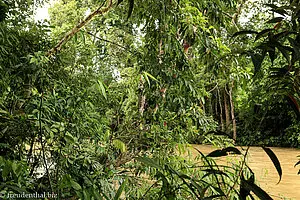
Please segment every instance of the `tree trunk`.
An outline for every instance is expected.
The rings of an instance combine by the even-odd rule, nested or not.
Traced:
[[[222,102],[220,94],[219,88],[217,88],[217,93],[219,102],[220,112],[220,116],[221,130],[223,133],[225,131],[224,126],[223,110]]]
[[[228,105],[226,93],[226,85],[225,87],[223,95],[224,93],[224,105],[225,115],[226,125],[226,129],[225,129],[227,133],[227,129],[228,130],[230,123],[230,117]]]
[[[237,136],[236,126],[236,122],[234,112],[234,104],[232,98],[232,89],[234,85],[233,81],[232,84],[232,85],[229,89],[229,94],[230,104],[231,110],[231,114],[233,129],[233,139],[236,140]]]

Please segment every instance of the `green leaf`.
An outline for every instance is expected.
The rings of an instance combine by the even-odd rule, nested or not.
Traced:
[[[293,48],[294,54],[295,52],[296,60],[299,60],[300,58],[300,51],[299,44],[296,42],[297,41],[290,37],[286,38],[288,39],[290,43]]]
[[[279,177],[279,182],[277,184],[281,181],[282,175],[282,170],[281,165],[277,157],[271,149],[266,147],[262,147],[263,149],[267,154],[273,163],[278,173]]]
[[[263,4],[273,9],[278,9],[278,6],[277,6],[273,4]]]
[[[87,190],[86,188],[84,191],[83,189],[83,196],[84,198],[82,199],[89,200],[90,198],[90,196],[88,191]]]
[[[70,180],[70,183],[73,189],[74,188],[76,190],[81,190],[82,189],[80,185],[76,182],[74,180]]]
[[[98,79],[97,84],[98,82],[97,87],[99,91],[104,97],[106,99],[107,99],[106,90],[103,83],[99,80]]]
[[[10,113],[4,110],[0,109],[0,114],[8,114]]]
[[[213,200],[217,198],[218,200],[220,198],[221,200],[220,196],[221,197],[226,195],[214,195],[207,197],[203,198],[203,200]]]
[[[10,161],[7,161],[5,164],[5,165],[2,171],[2,175],[3,179],[6,179],[9,174],[11,171],[11,165]]]
[[[64,137],[64,139],[65,139],[67,143],[75,143],[75,140],[73,136],[68,132],[67,132]]]
[[[295,167],[300,164],[300,160],[293,166]]]
[[[255,69],[255,72],[258,72],[260,69],[266,53],[265,52],[264,50],[262,54],[262,55],[250,52],[247,52],[248,55],[250,55]]]
[[[21,188],[17,186],[10,185],[6,185],[4,186],[16,192],[17,193],[21,194],[25,192],[26,194],[27,191],[23,188]]]
[[[134,5],[134,0],[129,0],[129,7],[127,19],[129,19],[132,13]]]
[[[225,152],[221,150],[216,150],[212,152],[207,155],[207,157],[217,157],[225,156],[229,155]]]
[[[137,157],[136,160],[143,163],[147,165],[155,168],[158,169],[162,170],[162,167],[156,162],[152,159],[145,157]]]
[[[95,199],[98,200],[103,200],[103,198],[95,188],[93,189],[94,197]]]
[[[118,189],[114,198],[114,200],[119,200],[121,195],[124,190],[125,187],[127,183],[127,177],[122,183],[121,185]]]
[[[212,169],[204,169],[206,170],[201,170],[207,172],[202,178],[203,179],[208,176],[210,175],[214,175],[218,174],[219,175],[223,175],[227,177],[229,177],[226,173],[220,170]]]
[[[237,148],[233,147],[228,147],[226,148],[225,148],[221,150],[216,150],[208,154],[207,157],[216,157],[227,156],[230,152],[234,154],[238,154],[240,155],[241,153]]]
[[[268,52],[272,65],[273,64],[276,57],[275,51],[275,47],[273,47],[271,51],[270,49]]]
[[[289,64],[290,62],[290,56],[287,50],[290,50],[284,46],[280,45],[275,46],[277,47],[277,48],[282,54],[284,56],[288,62]]]
[[[245,187],[245,179],[243,173],[240,177],[241,181],[240,186],[239,197],[240,195],[240,200],[246,200],[247,198],[247,196],[251,196],[250,191],[250,189]],[[251,176],[247,181],[253,184],[254,184],[254,174],[251,174]]]
[[[149,77],[153,80],[158,82],[158,81],[155,77],[150,74],[146,72],[142,72],[145,73],[143,74]]]
[[[114,139],[112,142],[113,146],[118,149],[123,153],[126,152],[126,147],[125,143],[118,139]]]
[[[241,182],[241,183],[244,187],[246,190],[251,191],[258,197],[262,200],[273,200],[265,191],[255,184],[250,181],[242,179]]]
[[[228,147],[222,150],[225,151],[225,152],[234,154],[241,155],[240,149],[239,151],[237,148],[233,147]]]
[[[272,9],[270,10],[284,16],[289,14],[287,12],[287,11],[282,8],[278,8],[276,9]]]
[[[117,6],[123,2],[125,0],[118,0],[117,5]]]
[[[147,82],[150,88],[150,81],[147,75],[143,74],[145,75],[143,75]]]
[[[285,18],[281,17],[276,17],[266,22],[267,23],[275,23],[280,22]]]
[[[273,38],[277,40],[281,39],[281,38],[285,37],[290,34],[293,34],[293,32],[289,31],[283,31],[279,33],[274,35]]]
[[[233,34],[232,37],[235,37],[240,35],[251,34],[258,34],[258,32],[257,31],[249,30],[242,30],[244,31],[240,31]]]
[[[84,46],[86,43],[84,31],[80,31],[81,38],[83,42]]]
[[[263,30],[257,34],[256,39],[255,37],[255,41],[261,38],[262,37],[266,36],[269,32],[275,30],[273,29],[265,29]]]

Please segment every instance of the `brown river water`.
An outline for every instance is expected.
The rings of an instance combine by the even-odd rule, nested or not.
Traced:
[[[255,174],[258,185],[267,192],[274,199],[278,200],[283,199],[287,199],[300,200],[300,175],[297,175],[300,165],[294,168],[295,164],[298,160],[297,156],[300,155],[300,149],[271,147],[271,148],[278,158],[281,164],[282,169],[283,173],[281,181],[278,185],[279,177],[275,168],[272,162],[268,156],[261,147],[250,147],[248,154],[249,155],[247,161],[250,167]],[[214,150],[218,148],[208,145],[192,145],[192,147],[196,148],[202,152],[202,153],[207,154]],[[192,148],[191,150],[192,156],[200,155],[196,150]],[[226,160],[222,159],[216,162],[226,162],[229,164],[234,161],[228,159]],[[246,149],[246,147],[243,148]]]

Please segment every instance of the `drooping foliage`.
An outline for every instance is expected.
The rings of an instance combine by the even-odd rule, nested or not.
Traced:
[[[0,1],[0,141],[1,194],[19,193],[52,192],[60,199],[76,198],[85,199],[192,199],[208,199],[222,197],[229,199],[245,199],[253,194],[262,199],[272,199],[255,182],[253,173],[246,163],[246,159],[242,158],[239,163],[225,169],[218,166],[211,157],[226,156],[230,153],[246,156],[248,152],[232,147],[225,147],[206,156],[199,152],[201,166],[177,153],[188,149],[185,144],[195,142],[210,142],[223,146],[238,142],[245,143],[263,133],[268,133],[257,140],[253,139],[250,143],[260,143],[268,135],[276,136],[297,129],[297,114],[290,112],[298,109],[297,68],[298,64],[297,21],[297,2],[293,2],[288,6],[268,4],[272,11],[283,16],[292,15],[291,23],[284,23],[284,18],[273,17],[267,24],[278,23],[271,29],[236,32],[248,27],[239,23],[246,1],[190,0],[135,1],[59,0],[49,9],[50,19],[37,23],[34,18],[35,9],[44,2],[25,0],[14,1]],[[279,161],[270,149],[264,148],[274,164],[281,178],[282,173]],[[256,34],[257,46],[243,38],[232,38],[247,33]],[[280,64],[288,62],[288,67],[282,68]],[[248,128],[251,123],[258,124],[253,128]],[[265,61],[267,54],[271,62]],[[272,124],[279,126],[271,129]],[[269,88],[265,92],[260,88]],[[250,65],[251,58],[254,66]]]

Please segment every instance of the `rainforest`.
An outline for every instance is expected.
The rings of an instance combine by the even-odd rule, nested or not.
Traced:
[[[300,154],[300,0],[0,0],[0,199],[17,199],[150,200],[202,200],[219,199],[223,200],[272,199],[300,199],[298,191]],[[264,181],[282,188],[282,196],[265,187],[257,169],[261,169],[270,163],[267,173],[275,172],[275,179]],[[42,7],[47,14],[43,19],[37,19]]]

